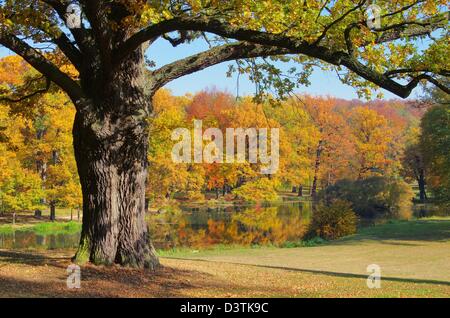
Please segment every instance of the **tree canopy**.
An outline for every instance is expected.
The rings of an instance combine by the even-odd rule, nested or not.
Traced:
[[[2,0],[0,11],[0,43],[20,55],[49,80],[63,88],[74,101],[87,95],[77,82],[77,76],[63,69],[62,65],[68,61],[81,73],[95,69],[102,70],[99,76],[110,77],[117,65],[139,47],[149,48],[158,38],[163,38],[175,46],[197,40],[204,40],[210,45],[209,50],[152,70],[150,85],[154,90],[174,79],[222,62],[239,59],[236,70],[249,76],[263,88],[273,88],[278,94],[284,94],[298,85],[308,83],[308,78],[314,67],[334,69],[342,81],[359,88],[361,94],[369,95],[372,88],[381,87],[401,97],[407,97],[416,86],[423,82],[431,82],[448,93],[449,89],[441,79],[449,74],[447,27],[448,23],[447,0],[376,1],[380,9],[380,24],[375,27],[367,21],[371,1],[292,1],[272,0],[256,1],[168,0],[156,1],[100,0],[78,1],[56,0]],[[67,7],[74,4],[82,7],[81,27],[68,29],[66,25]],[[289,69],[288,74],[282,74],[275,66],[275,61],[293,61],[297,66]],[[151,49],[147,57],[152,60]]]

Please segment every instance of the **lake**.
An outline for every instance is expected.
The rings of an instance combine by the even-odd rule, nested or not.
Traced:
[[[269,245],[281,246],[301,240],[307,232],[313,209],[311,201],[286,201],[282,202],[260,205],[233,205],[209,207],[204,205],[187,204],[176,207],[169,207],[161,209],[159,213],[146,215],[153,243],[156,248],[168,249],[178,247],[200,248],[218,244],[229,245]],[[24,249],[29,248],[60,249],[77,247],[79,242],[79,234],[70,234],[40,235],[30,231],[17,231],[13,233],[0,234],[0,249]],[[384,220],[360,220],[359,226],[369,226]],[[418,216],[424,213],[423,207],[419,209],[414,209]]]

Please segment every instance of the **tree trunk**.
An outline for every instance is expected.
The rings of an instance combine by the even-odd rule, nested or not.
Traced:
[[[158,264],[158,260],[149,239],[145,215],[145,195],[147,172],[147,134],[143,132],[124,131],[120,128],[115,128],[113,134],[104,140],[99,140],[77,125],[74,131],[74,141],[76,158],[83,192],[83,222],[80,246],[75,259],[80,262],[90,261],[96,264],[109,264],[117,263],[125,266],[155,268]]]
[[[98,78],[91,79],[81,76],[85,89],[94,97],[80,101],[73,128],[74,148],[83,196],[83,218],[80,245],[74,260],[79,263],[91,262],[95,264],[110,265],[114,263],[130,267],[155,269],[159,264],[155,251],[150,241],[145,216],[145,201],[147,170],[148,138],[148,120],[151,109],[151,97],[144,94],[144,65],[142,52],[138,50],[124,61],[108,79]],[[99,72],[89,72],[95,76],[99,76]]]
[[[50,221],[52,221],[52,222],[56,220],[56,207],[55,202],[51,201],[53,202],[50,202]]]
[[[426,199],[427,199],[426,194],[425,184],[426,185],[423,169],[422,171],[421,169],[418,180],[419,192],[420,203],[425,203]]]
[[[314,174],[312,186],[311,191],[311,196],[314,200],[317,196],[317,189],[318,175],[320,167],[323,142],[324,141],[320,140],[316,151],[316,157],[314,169]]]
[[[301,184],[298,188],[298,197],[302,197],[303,195],[303,187]]]

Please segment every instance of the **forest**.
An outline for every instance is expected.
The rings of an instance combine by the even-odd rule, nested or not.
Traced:
[[[274,201],[278,191],[289,188],[300,196],[317,197],[318,190],[326,188],[341,180],[359,180],[375,177],[396,178],[415,188],[417,202],[424,203],[426,199],[446,202],[445,182],[448,171],[447,140],[442,140],[442,151],[435,143],[440,129],[449,128],[444,115],[441,121],[432,120],[441,113],[446,114],[448,99],[435,106],[437,96],[430,96],[422,101],[380,100],[365,102],[358,100],[344,100],[326,96],[294,95],[287,99],[260,103],[250,96],[236,97],[229,93],[211,89],[183,96],[175,96],[163,88],[154,97],[154,115],[149,119],[151,128],[148,156],[149,162],[147,200],[150,205],[173,199],[203,201],[207,193],[209,199],[225,198],[229,200]],[[1,165],[1,212],[32,211],[49,207],[55,214],[56,208],[82,209],[82,198],[73,149],[71,128],[75,113],[63,91],[57,90],[16,103],[2,102],[1,121],[2,160]],[[193,120],[202,120],[205,127],[216,127],[224,131],[228,127],[268,127],[280,129],[280,171],[272,175],[261,175],[258,164],[244,163],[221,164],[215,163],[176,163],[170,158],[173,146],[172,131],[179,127],[192,127]],[[18,56],[9,56],[0,60],[1,80],[4,89],[25,84],[34,71]]]

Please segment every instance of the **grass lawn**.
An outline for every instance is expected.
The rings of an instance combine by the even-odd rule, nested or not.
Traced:
[[[0,224],[0,234],[9,234],[15,231],[31,231],[37,234],[42,235],[70,234],[77,233],[81,231],[81,223],[73,221],[68,221],[64,222],[47,222],[31,223],[11,225],[12,224]]]
[[[376,264],[381,266],[382,282],[386,286],[400,282],[405,283],[418,294],[426,292],[429,284],[439,286],[448,293],[450,286],[450,218],[431,218],[411,221],[397,221],[382,225],[363,229],[356,235],[316,247],[286,248],[282,249],[273,247],[243,248],[224,248],[204,250],[190,250],[184,249],[164,252],[163,255],[171,258],[197,260],[233,264],[245,264],[260,268],[273,268],[318,275],[319,280],[334,279],[341,277],[350,280],[359,280],[359,284],[355,285],[355,292],[369,293],[364,283],[367,276],[367,265]],[[390,293],[392,297],[396,293]]]
[[[281,249],[272,247],[250,248],[220,248],[198,251],[181,250],[163,253],[161,260],[163,267],[155,273],[143,270],[134,270],[115,267],[95,267],[90,265],[82,267],[82,285],[80,290],[70,290],[66,288],[66,270],[74,251],[48,251],[36,253],[0,250],[0,296],[6,297],[15,296],[69,296],[100,297],[104,296],[141,297],[350,297],[450,297],[450,218],[396,222],[366,229],[356,235],[323,246]],[[381,289],[369,289],[366,285],[366,267],[370,264],[378,264],[382,271]]]

